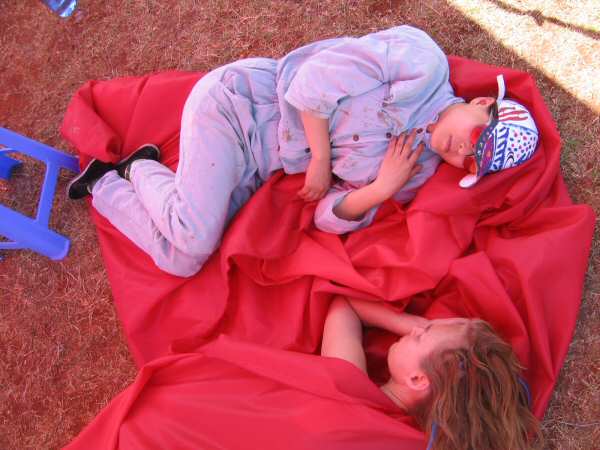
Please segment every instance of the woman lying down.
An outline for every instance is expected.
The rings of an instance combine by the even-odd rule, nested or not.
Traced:
[[[527,407],[527,389],[519,377],[520,368],[513,351],[484,321],[463,319],[428,320],[407,314],[394,312],[385,304],[337,297],[332,300],[325,322],[321,357],[302,350],[284,350],[223,334],[194,350],[198,339],[178,342],[174,353],[148,362],[141,370],[134,383],[112,401],[66,450],[211,449],[226,450],[424,450],[422,436],[407,415],[414,416],[428,436],[428,450],[522,450],[530,449],[528,437],[537,434],[537,423]],[[383,328],[402,336],[388,351],[389,381],[380,388],[361,373],[366,368],[361,322]]]
[[[366,372],[366,360],[362,340],[362,325],[381,327],[402,337],[389,348],[387,359],[390,376],[389,381],[381,386],[381,390],[398,406],[414,417],[430,437],[428,450],[523,450],[531,448],[529,436],[537,434],[538,425],[528,406],[528,390],[520,375],[521,368],[511,347],[498,336],[487,322],[477,319],[458,318],[430,320],[405,313],[392,313],[387,305],[369,301],[336,297],[331,304],[325,324],[321,354],[346,360]]]

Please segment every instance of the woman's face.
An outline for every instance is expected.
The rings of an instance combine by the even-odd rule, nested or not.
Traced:
[[[430,126],[432,150],[453,167],[464,168],[465,157],[473,154],[474,148],[472,141],[472,134],[475,129],[486,126],[490,118],[489,107],[494,103],[495,99],[490,97],[478,97],[467,103],[460,103],[451,106],[441,113],[437,122]]]
[[[465,344],[465,331],[470,319],[460,318],[451,319],[438,319],[430,321],[425,327],[414,327],[410,334],[404,336],[391,346],[388,352],[388,366],[393,379],[400,380],[416,372],[420,372],[421,360],[435,350],[447,348],[459,348]]]

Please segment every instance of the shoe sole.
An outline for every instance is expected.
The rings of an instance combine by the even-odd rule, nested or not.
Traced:
[[[69,193],[71,189],[72,185],[76,183],[87,174],[87,172],[92,164],[98,159],[94,158],[93,159],[89,161],[89,162],[83,170],[81,170],[79,174],[68,183],[66,190],[67,197],[70,199],[74,199],[75,200],[84,197],[73,198]]]

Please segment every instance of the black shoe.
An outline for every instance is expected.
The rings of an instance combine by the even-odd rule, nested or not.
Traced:
[[[109,171],[116,168],[114,164],[106,163],[96,159],[92,159],[88,165],[81,171],[79,175],[72,179],[67,186],[67,194],[70,199],[80,199],[85,197],[91,193],[91,188],[94,182],[96,181]]]
[[[144,159],[158,161],[160,157],[160,152],[159,148],[155,145],[151,144],[144,144],[116,165],[116,169],[119,175],[124,179],[129,180],[129,171],[132,163],[137,160]]]

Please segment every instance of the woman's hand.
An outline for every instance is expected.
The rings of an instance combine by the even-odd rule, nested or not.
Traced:
[[[397,318],[399,331],[402,331],[401,335],[409,334],[415,328],[425,328],[429,325],[430,321],[424,317],[410,314],[402,312],[403,313],[399,313]]]
[[[405,185],[407,181],[420,171],[421,166],[416,163],[421,154],[424,149],[424,143],[419,144],[416,150],[412,152],[412,149],[416,135],[415,130],[408,135],[404,133],[397,137],[391,140],[377,177],[373,183],[381,194],[387,198],[391,197]]]
[[[331,171],[331,164],[329,159],[318,159],[313,157],[310,162],[306,172],[305,183],[302,189],[297,193],[304,201],[313,201],[321,199],[328,191],[331,185],[331,180],[332,176]]]
[[[423,317],[403,312],[399,312],[396,307],[386,302],[381,302],[351,298],[347,300],[365,325],[381,328],[392,332],[400,336],[410,334],[415,327],[424,328],[429,324],[429,320]]]

